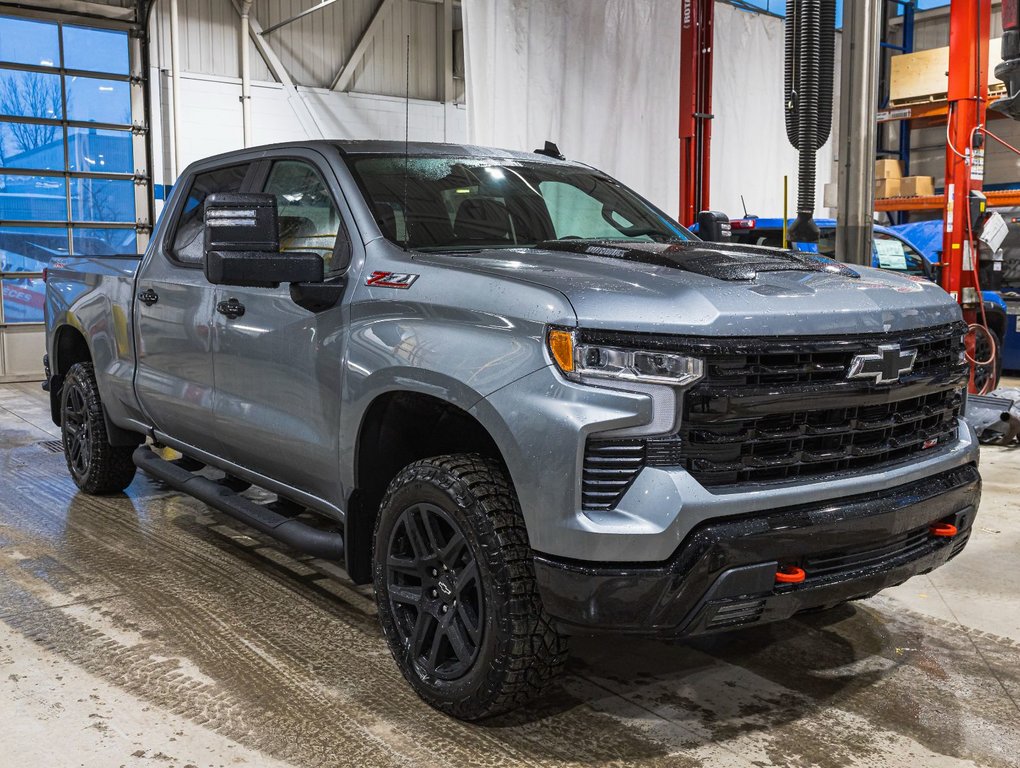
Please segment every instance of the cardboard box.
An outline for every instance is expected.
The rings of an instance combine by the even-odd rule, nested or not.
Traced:
[[[884,198],[897,197],[901,195],[901,179],[897,178],[876,179],[876,187],[875,194],[876,198]]]
[[[902,179],[900,185],[900,195],[911,197],[918,196],[930,196],[935,194],[934,189],[934,179],[930,176],[909,176]]]
[[[898,179],[902,177],[902,168],[900,160],[896,159],[881,159],[876,161],[875,166],[875,179]]]

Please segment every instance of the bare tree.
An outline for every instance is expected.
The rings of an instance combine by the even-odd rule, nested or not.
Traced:
[[[54,118],[59,119],[62,113],[59,78],[32,72],[12,72],[10,76],[0,81],[0,113],[15,116]],[[59,126],[35,123],[20,123],[12,122],[6,126],[19,152],[30,152],[56,141],[62,131]],[[6,152],[0,149],[3,154],[2,161],[6,164]]]

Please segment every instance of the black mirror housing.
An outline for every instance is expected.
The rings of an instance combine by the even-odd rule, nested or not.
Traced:
[[[729,217],[723,212],[706,210],[699,212],[697,219],[699,237],[704,241],[715,242],[728,242],[731,238],[731,225]]]
[[[321,255],[306,252],[290,253],[247,251],[207,251],[204,262],[205,276],[210,283],[243,287],[276,287],[282,283],[320,283],[324,281],[324,264]]]
[[[255,194],[214,193],[206,197],[204,219],[204,270],[207,280],[213,284],[247,287],[276,287],[282,283],[320,283],[324,281],[324,262],[320,255],[313,253],[280,253],[278,219],[276,197],[271,194]]]

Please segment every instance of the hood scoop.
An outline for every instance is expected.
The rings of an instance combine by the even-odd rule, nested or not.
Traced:
[[[860,278],[859,274],[845,265],[823,256],[754,246],[707,244],[700,241],[669,243],[580,240],[556,240],[538,243],[535,248],[630,261],[658,267],[677,269],[727,281],[753,281],[759,273],[791,271],[835,274],[850,278]]]

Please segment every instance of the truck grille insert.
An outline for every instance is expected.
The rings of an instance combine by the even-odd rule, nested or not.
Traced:
[[[824,474],[864,470],[901,460],[921,451],[933,449],[955,439],[962,396],[955,388],[891,402],[853,406],[845,402],[833,405],[830,409],[809,409],[775,413],[767,405],[753,415],[744,416],[731,410],[740,406],[727,406],[723,413],[713,413],[713,398],[693,397],[680,436],[685,467],[704,485],[722,485],[753,481],[772,481]]]
[[[614,507],[643,466],[684,467],[704,486],[717,487],[749,483],[765,484],[823,476],[837,476],[877,471],[925,451],[933,451],[955,441],[967,369],[959,360],[964,324],[954,324],[917,332],[835,338],[807,337],[799,339],[696,338],[583,331],[583,341],[677,351],[699,356],[706,361],[706,377],[685,393],[681,429],[676,435],[650,440],[589,440],[585,458],[584,505],[587,510]],[[854,356],[875,353],[879,345],[894,344],[917,353],[912,370],[893,383],[879,384],[867,379],[848,380],[847,374]],[[594,471],[609,468],[598,456],[630,457],[631,461],[612,464],[614,473]]]
[[[645,464],[646,456],[645,442],[641,440],[627,440],[609,441],[589,439],[586,446],[582,478],[582,504],[584,509],[589,511],[606,510],[616,507]]]

